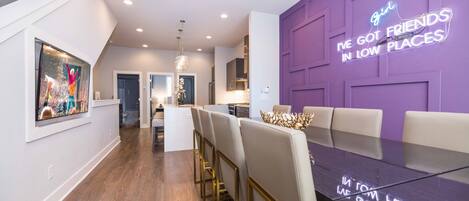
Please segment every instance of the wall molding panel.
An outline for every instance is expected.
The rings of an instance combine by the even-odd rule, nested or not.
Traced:
[[[330,38],[328,32],[330,26],[329,15],[329,10],[325,10],[309,18],[304,22],[300,24],[293,28],[290,34],[291,38],[290,45],[290,50],[292,55],[298,55],[296,48],[297,48],[296,43],[304,44],[304,38],[300,37],[296,38],[296,33],[301,33],[302,30],[307,30],[308,27],[314,25],[322,20],[322,29],[313,29],[310,31],[322,32],[322,39],[317,43],[312,45],[317,48],[319,42],[322,42],[322,46],[321,51],[323,55],[322,58],[318,58],[315,60],[309,61],[305,63],[296,64],[295,56],[292,57],[293,63],[290,69],[290,72],[294,72],[302,69],[319,67],[330,64],[329,51],[329,44]],[[308,54],[307,57],[314,56]],[[305,48],[304,46],[300,47]]]
[[[328,82],[324,82],[322,83],[317,83],[294,87],[291,88],[289,94],[290,99],[289,102],[291,103],[295,101],[296,100],[293,100],[295,93],[299,92],[312,91],[318,91],[318,90],[322,91],[322,106],[330,106],[330,83]],[[313,103],[309,103],[309,100],[299,100],[297,101],[302,101],[304,105],[308,105]],[[294,108],[295,110],[295,106],[294,104]],[[296,111],[299,112],[301,111]]]
[[[369,87],[385,85],[395,85],[417,83],[428,83],[428,111],[433,111],[437,112],[441,111],[441,72],[431,72],[429,73],[425,73],[409,74],[397,76],[393,76],[385,79],[378,78],[374,79],[354,80],[348,81],[345,82],[345,107],[353,107],[352,98],[353,94],[352,89],[356,87]]]

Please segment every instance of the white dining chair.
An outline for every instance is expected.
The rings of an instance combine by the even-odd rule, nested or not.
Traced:
[[[346,108],[335,108],[334,111],[332,123],[332,129],[345,132],[350,132],[356,134],[364,135],[372,137],[380,137],[382,122],[382,117],[383,113],[382,110],[376,109],[368,109]]]
[[[214,112],[218,112],[222,113],[229,114],[229,110],[228,105],[224,104],[217,104],[215,105],[205,105],[202,107],[206,110]]]
[[[247,119],[241,119],[241,132],[246,158],[246,162],[248,170],[248,201],[268,200],[287,201],[315,201],[316,199],[310,160],[306,137],[304,133],[300,131],[272,125]]]
[[[221,113],[213,112],[211,116],[217,145],[217,152],[216,157],[217,165],[217,169],[221,170],[220,177],[220,182],[223,182],[226,189],[232,198],[236,201],[245,201],[247,192],[247,169],[245,159],[245,154],[242,140],[240,132],[240,128],[238,120],[235,116]]]
[[[273,108],[272,112],[273,111],[275,113],[291,113],[291,106],[289,105],[274,105]]]
[[[403,138],[404,142],[440,148],[461,152],[469,153],[469,114],[461,113],[426,112],[411,111],[407,111],[405,115]]]
[[[310,126],[319,127],[329,129],[331,128],[332,120],[334,109],[333,107],[321,107],[305,106],[303,109],[303,113],[312,114],[314,114],[314,118]]]

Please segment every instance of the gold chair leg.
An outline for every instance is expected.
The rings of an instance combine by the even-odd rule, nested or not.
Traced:
[[[196,148],[196,132],[194,129],[193,134],[193,174],[194,182],[195,184],[200,183],[200,179],[198,182],[197,177],[197,170],[196,157],[198,157],[198,153],[197,155],[198,150]]]
[[[200,173],[200,180],[201,178],[200,185],[200,191],[202,199],[205,201],[205,171],[205,162],[202,160],[200,160],[200,165],[199,169]]]
[[[219,200],[218,197],[218,192],[217,187],[218,189],[217,185],[218,181],[217,183],[218,180],[215,174],[216,174],[214,170],[212,170],[212,175],[211,175],[214,180],[212,180],[212,200],[218,201]]]

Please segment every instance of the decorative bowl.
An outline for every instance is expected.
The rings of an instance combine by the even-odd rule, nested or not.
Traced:
[[[264,122],[267,123],[279,126],[296,129],[297,130],[303,130],[309,126],[310,126],[314,117],[314,114],[306,113],[283,113],[265,112],[261,111],[261,117]]]

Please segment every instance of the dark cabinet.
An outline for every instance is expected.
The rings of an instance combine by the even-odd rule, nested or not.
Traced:
[[[237,58],[227,63],[227,91],[240,90],[244,90],[246,89],[247,81],[247,73],[245,73],[244,61],[245,60],[241,58]]]

